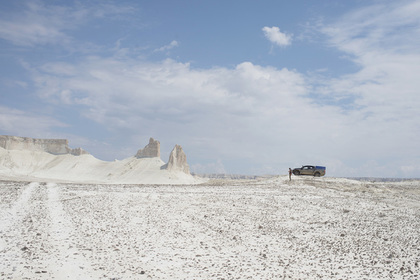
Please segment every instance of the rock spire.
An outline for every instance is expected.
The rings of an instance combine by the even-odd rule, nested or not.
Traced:
[[[181,171],[187,174],[190,174],[189,167],[188,163],[187,162],[186,155],[180,145],[175,145],[175,146],[170,154],[169,160],[168,162],[165,166],[166,169],[171,171],[172,170]]]
[[[140,158],[149,158],[160,157],[160,142],[151,138],[149,140],[149,144],[147,145],[142,149],[138,150],[137,155],[136,153],[135,157]]]

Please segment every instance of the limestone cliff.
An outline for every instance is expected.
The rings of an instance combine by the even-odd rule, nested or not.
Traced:
[[[177,171],[181,171],[187,174],[190,174],[189,167],[189,166],[187,162],[186,155],[180,145],[175,145],[175,146],[170,155],[168,163],[162,167],[164,168],[171,171],[173,170]]]
[[[121,160],[111,162],[101,161],[90,155],[82,156],[68,156],[87,154],[82,148],[72,149],[68,147],[68,141],[64,139],[37,139],[25,137],[7,136],[0,136],[0,180],[34,180],[38,178],[45,180],[56,180],[66,182],[102,183],[155,184],[184,184],[202,182],[190,174],[185,154],[178,144],[172,151],[166,164],[160,158],[160,143],[152,138],[144,149],[138,151],[137,155]]]
[[[87,154],[89,153],[80,148],[72,149],[68,147],[68,140],[64,139],[38,139],[26,137],[0,135],[0,147],[1,147],[7,150],[19,150],[42,151],[47,152],[51,154],[58,155],[67,154],[78,155]]]
[[[149,158],[160,157],[160,142],[151,138],[149,140],[149,144],[144,147],[144,149],[140,149],[135,156],[135,157],[140,158]]]

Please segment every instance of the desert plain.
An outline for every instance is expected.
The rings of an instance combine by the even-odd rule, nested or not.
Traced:
[[[302,177],[272,176],[246,180],[215,179],[199,184],[172,185],[98,184],[9,181],[0,181],[0,279],[420,279],[420,180],[386,182],[369,180],[365,181],[325,177],[320,178]]]

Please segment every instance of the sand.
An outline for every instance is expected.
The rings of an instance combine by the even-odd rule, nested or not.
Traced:
[[[364,182],[335,178],[293,177],[292,183],[284,176],[253,180],[217,180],[198,185],[71,184],[48,182],[22,182],[0,181],[0,279],[420,279],[420,181],[386,183],[376,182]]]

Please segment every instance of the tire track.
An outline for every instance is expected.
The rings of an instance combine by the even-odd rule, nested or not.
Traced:
[[[70,274],[72,279],[98,279],[98,276],[93,277],[93,271],[89,263],[79,251],[75,243],[75,238],[74,227],[64,209],[60,197],[60,192],[59,187],[55,184],[48,184],[48,202],[47,202],[51,220],[50,233],[50,243],[54,249],[54,253],[51,257],[49,265],[49,270],[53,274],[55,279],[69,279]]]
[[[31,201],[34,195],[39,188],[39,183],[28,183],[30,184],[20,186],[23,190],[19,196],[11,206],[2,212],[0,218],[0,278],[7,277],[6,279],[24,279],[14,277],[19,274],[23,267],[25,251],[27,247],[23,247],[23,241],[21,233],[22,231],[21,225],[24,224],[31,210]]]
[[[35,189],[39,187],[39,183],[33,182],[28,184],[19,197],[11,207],[3,212],[0,216],[0,252],[6,249],[7,245],[5,238],[9,230],[13,225],[21,223],[26,214],[29,210],[29,201]]]

